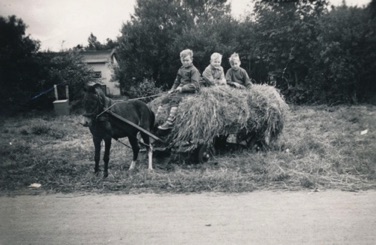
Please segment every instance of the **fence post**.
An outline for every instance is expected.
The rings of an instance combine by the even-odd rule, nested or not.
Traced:
[[[55,83],[54,87],[55,97],[56,100],[58,100],[58,96],[57,85]]]
[[[54,89],[55,95],[56,100],[53,102],[56,116],[57,115],[69,115],[70,111],[69,104],[69,89],[67,84],[65,88],[66,95],[66,99],[60,100],[58,98],[58,92],[57,85],[54,85]]]
[[[66,98],[69,102],[69,90],[68,85],[65,86],[66,92]]]

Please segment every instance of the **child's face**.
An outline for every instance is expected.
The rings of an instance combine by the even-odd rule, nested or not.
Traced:
[[[213,59],[215,60],[211,60],[211,65],[216,68],[220,67],[221,65],[221,60],[219,59]]]
[[[240,66],[240,61],[238,60],[234,60],[231,62],[231,66],[234,70],[238,70]]]
[[[192,58],[190,56],[186,56],[183,58],[181,58],[181,62],[184,67],[187,67],[191,65],[192,63]]]

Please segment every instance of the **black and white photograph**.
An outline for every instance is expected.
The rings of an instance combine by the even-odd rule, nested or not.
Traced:
[[[0,0],[0,245],[81,244],[207,244],[366,245],[376,244],[376,0]]]

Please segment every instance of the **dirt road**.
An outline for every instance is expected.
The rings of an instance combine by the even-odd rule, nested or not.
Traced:
[[[244,194],[213,194],[167,195],[144,194],[140,195],[52,195],[0,197],[0,244],[165,244],[309,244],[376,244],[376,191],[354,193],[335,191],[325,191],[323,192],[256,192]]]

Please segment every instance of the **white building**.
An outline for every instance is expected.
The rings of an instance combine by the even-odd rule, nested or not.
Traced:
[[[114,73],[114,67],[118,66],[114,50],[93,50],[89,51],[82,52],[83,60],[93,71],[93,76],[106,86],[106,95],[120,95],[120,85],[118,81],[111,80]]]

